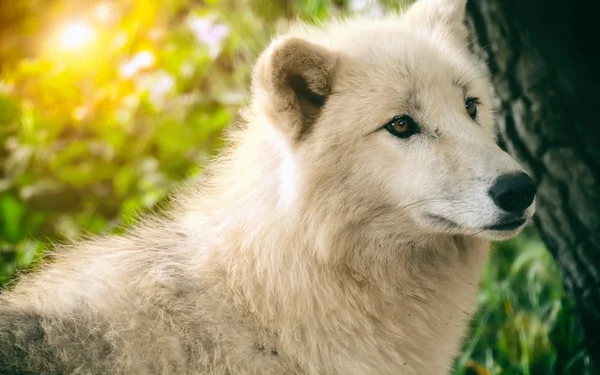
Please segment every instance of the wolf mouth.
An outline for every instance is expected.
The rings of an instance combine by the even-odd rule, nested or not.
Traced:
[[[525,218],[516,219],[484,227],[482,229],[486,230],[499,231],[507,231],[514,230],[522,226],[528,220]],[[446,226],[448,228],[459,228],[462,226],[455,222],[438,215],[432,214],[427,214],[428,218],[436,222],[437,224]]]
[[[522,219],[513,220],[498,224],[497,224],[484,228],[488,230],[499,231],[505,231],[514,230],[520,227],[524,224],[525,224],[526,220],[525,218],[520,218]]]

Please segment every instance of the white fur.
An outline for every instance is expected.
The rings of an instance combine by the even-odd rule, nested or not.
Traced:
[[[0,314],[13,310],[38,315],[48,341],[38,347],[28,338],[2,341],[12,330],[0,324],[0,363],[13,344],[28,347],[29,364],[6,364],[45,374],[56,368],[66,374],[311,374],[368,374],[447,375],[476,304],[475,296],[491,238],[507,238],[519,233],[486,231],[481,228],[495,223],[502,214],[486,193],[497,176],[522,169],[495,145],[488,78],[468,53],[463,19],[464,1],[422,0],[404,15],[377,20],[357,19],[330,22],[318,27],[298,25],[280,36],[260,59],[253,85],[253,102],[246,112],[247,125],[231,134],[230,149],[208,167],[206,177],[183,188],[171,219],[148,219],[124,237],[105,237],[79,243],[39,272],[23,277],[14,289],[0,298]],[[331,92],[316,121],[301,140],[273,114],[273,91],[259,74],[273,63],[268,58],[292,36],[318,46],[336,62]],[[409,112],[421,125],[423,133],[401,141],[380,128],[391,117]],[[455,81],[468,85],[468,95],[480,98],[478,121],[471,120],[465,111],[463,93]],[[459,224],[450,227],[430,218],[431,213]],[[93,360],[80,352],[106,346]]]

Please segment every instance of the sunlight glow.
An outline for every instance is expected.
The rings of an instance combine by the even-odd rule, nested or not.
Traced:
[[[80,22],[74,22],[66,25],[59,31],[59,41],[62,48],[69,50],[77,49],[90,44],[96,40],[97,36],[96,30],[85,24]]]
[[[141,51],[135,55],[132,59],[127,62],[120,67],[120,72],[121,76],[128,78],[133,76],[140,71],[151,67],[154,65],[155,59],[154,54],[150,51]]]
[[[93,10],[93,14],[98,21],[105,23],[109,23],[115,20],[115,11],[110,3],[107,2],[103,2],[96,5]]]

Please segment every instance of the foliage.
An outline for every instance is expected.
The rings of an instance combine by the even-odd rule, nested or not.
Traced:
[[[464,345],[463,352],[456,362],[458,369],[454,375],[496,375],[505,374],[540,375],[545,374],[568,375],[573,374],[592,375],[584,349],[580,348],[582,338],[572,302],[565,294],[559,272],[550,255],[533,229],[529,228],[523,234],[512,240],[495,244],[479,293],[479,312],[473,319],[470,334]]]
[[[399,7],[400,1],[340,0],[271,1],[209,0],[200,3],[189,0],[118,0],[99,2],[84,2],[73,0],[0,1],[0,286],[13,278],[15,271],[29,267],[42,256],[49,243],[78,237],[87,232],[118,231],[117,223],[128,223],[137,213],[156,207],[181,180],[200,173],[208,157],[219,151],[222,130],[237,119],[238,109],[245,103],[252,63],[277,28],[294,17],[313,21],[349,11],[381,13],[384,8]],[[499,244],[492,258],[479,296],[482,309],[474,321],[473,332],[457,362],[457,374],[584,374],[585,356],[578,349],[580,337],[570,301],[565,297],[557,270],[539,240],[529,233],[513,241]]]

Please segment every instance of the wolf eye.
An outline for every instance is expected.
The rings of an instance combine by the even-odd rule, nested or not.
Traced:
[[[473,119],[477,118],[478,110],[478,106],[479,102],[477,98],[471,98],[473,97],[469,98],[465,101],[465,108],[469,116]]]
[[[418,126],[414,120],[410,117],[406,115],[402,115],[400,116],[396,116],[389,121],[385,124],[384,128],[393,135],[400,138],[407,138],[414,134],[418,132]]]

